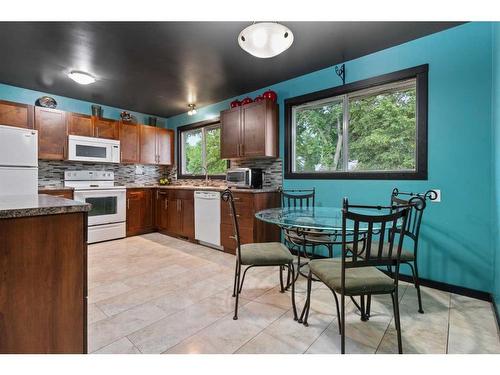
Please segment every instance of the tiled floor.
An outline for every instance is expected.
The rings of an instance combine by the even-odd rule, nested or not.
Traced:
[[[331,292],[319,283],[314,283],[309,328],[293,321],[289,294],[280,294],[277,268],[250,269],[243,289],[238,321],[232,320],[234,300],[231,296],[235,257],[201,246],[153,233],[89,246],[89,352],[100,353],[340,353],[340,343],[334,302]],[[500,353],[499,337],[491,304],[461,296],[422,287],[425,314],[418,314],[415,288],[404,283],[400,288],[403,347],[405,353]],[[351,302],[347,304],[346,347],[348,353],[395,353],[397,347],[390,296],[377,296],[372,303],[372,316],[368,322],[361,322]],[[297,286],[297,300],[300,308],[304,300],[305,282],[301,278]]]

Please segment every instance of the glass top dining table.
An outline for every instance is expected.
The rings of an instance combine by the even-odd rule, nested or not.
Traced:
[[[311,206],[313,207],[293,208],[282,207],[262,210],[255,213],[256,218],[265,222],[278,225],[283,228],[298,230],[314,230],[337,233],[342,231],[342,209],[338,207],[318,206]],[[352,210],[353,212],[369,214],[369,215],[378,214],[383,214],[383,212],[376,210]],[[348,220],[346,223],[346,231],[354,231],[353,221]],[[367,229],[360,225],[359,230]],[[374,229],[377,229],[375,224]]]

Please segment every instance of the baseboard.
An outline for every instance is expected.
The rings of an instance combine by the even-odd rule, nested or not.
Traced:
[[[496,303],[495,298],[491,294],[492,303],[495,316],[497,324],[497,331],[500,335],[500,317],[498,307]]]
[[[493,301],[491,293],[489,293],[468,288],[445,283],[422,278],[420,278],[420,285],[452,293],[469,297],[489,302]],[[412,276],[400,274],[399,279],[406,282],[413,283],[413,280]],[[387,270],[382,272],[388,274]]]

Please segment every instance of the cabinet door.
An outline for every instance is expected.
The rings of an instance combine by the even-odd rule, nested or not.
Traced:
[[[238,108],[233,109],[221,112],[221,158],[224,159],[238,158],[240,156],[239,152],[240,146],[240,130],[241,110],[242,109]]]
[[[254,103],[242,107],[242,114],[241,141],[242,145],[240,149],[240,156],[253,157],[266,156],[266,104],[265,100],[260,102]]]
[[[155,225],[158,230],[168,230],[168,192],[166,191],[156,190],[156,200]]]
[[[126,224],[126,228],[127,236],[135,235],[141,231],[142,227],[142,206],[144,202],[144,192],[141,190],[127,190],[127,201]]]
[[[194,199],[180,199],[179,210],[180,208],[180,214],[182,225],[181,235],[194,240],[195,235],[194,226]]]
[[[127,192],[127,236],[135,235],[148,232],[154,227],[153,220],[152,189],[129,189]]]
[[[182,235],[182,220],[180,212],[181,200],[172,195],[169,195],[167,212],[168,218],[167,231],[173,234]]]
[[[81,114],[73,113],[68,113],[67,116],[68,130],[68,134],[80,136],[84,136],[91,137],[93,136],[93,126],[91,116]]]
[[[151,126],[141,125],[140,128],[140,163],[145,164],[157,164],[156,143],[156,128]]]
[[[29,105],[6,101],[0,101],[0,124],[10,126],[33,129],[33,106]]]
[[[118,122],[114,120],[94,117],[92,117],[94,132],[94,137],[110,139],[119,139]]]
[[[139,163],[139,139],[140,135],[139,132],[140,128],[136,125],[126,124],[121,124],[120,129],[120,138],[121,158],[121,162],[128,163]]]
[[[173,130],[160,128],[156,128],[157,156],[158,154],[158,164],[165,165],[172,165],[174,158],[174,134]]]
[[[35,127],[38,131],[38,135],[39,159],[63,160],[65,156],[65,146],[67,142],[67,130],[66,125],[65,112],[53,109],[39,107],[35,107]]]

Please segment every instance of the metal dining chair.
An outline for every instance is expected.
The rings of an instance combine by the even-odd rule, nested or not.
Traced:
[[[305,309],[304,325],[308,325],[311,296],[311,285],[313,275],[325,284],[332,292],[335,299],[341,339],[341,353],[345,354],[345,297],[351,297],[359,296],[362,303],[365,296],[370,296],[376,294],[390,294],[393,303],[394,319],[397,332],[398,352],[402,354],[402,347],[398,292],[398,287],[401,253],[405,232],[397,229],[406,227],[410,206],[398,206],[397,210],[392,206],[388,207],[349,205],[347,198],[344,197],[342,215],[342,253],[340,258],[310,260],[309,265],[309,271]],[[393,279],[381,271],[376,267],[386,267],[394,265],[395,269]],[[388,210],[387,214],[376,215],[351,211],[353,210]],[[351,222],[349,226],[354,231],[347,231],[347,221]],[[387,244],[387,253],[383,248]],[[338,298],[337,293],[340,297],[340,304]]]
[[[232,218],[236,242],[237,242],[235,274],[234,278],[233,295],[236,299],[235,304],[234,320],[238,320],[238,311],[239,295],[241,292],[246,274],[249,269],[255,267],[279,267],[280,271],[280,280],[281,292],[284,292],[282,272],[283,267],[287,268],[291,276],[291,296],[294,319],[297,320],[297,314],[295,300],[295,274],[294,270],[293,257],[288,248],[283,243],[277,242],[241,244],[239,226],[232,192],[227,188],[221,195],[222,200],[228,203]],[[242,266],[246,266],[242,276],[241,274]]]
[[[391,194],[391,204],[394,208],[394,210],[398,210],[398,206],[406,206],[411,204],[411,208],[409,214],[407,224],[405,228],[405,237],[411,241],[413,249],[409,250],[403,248],[401,255],[401,263],[406,264],[411,268],[413,283],[417,290],[419,313],[424,313],[420,289],[420,283],[418,271],[418,260],[417,262],[419,236],[423,213],[426,207],[426,203],[427,199],[432,200],[436,200],[436,193],[432,190],[423,193],[399,192],[398,188],[394,188]],[[370,299],[368,297],[367,310],[368,317],[369,315],[369,304]],[[388,269],[391,275],[393,266],[389,266]],[[408,199],[400,198],[407,195]]]
[[[333,248],[331,235],[323,231],[311,230],[304,230],[300,231],[284,228],[284,240],[288,247],[296,252],[297,256],[297,268],[296,279],[301,272],[301,267],[307,264],[308,260],[317,257],[316,250],[318,246],[323,246],[327,248],[329,257],[333,257]],[[315,188],[309,189],[293,189],[281,190],[281,202],[283,208],[294,209],[310,209],[314,208],[315,202]],[[290,273],[288,273],[286,287],[288,289],[290,278]],[[306,260],[302,265],[302,258]]]

